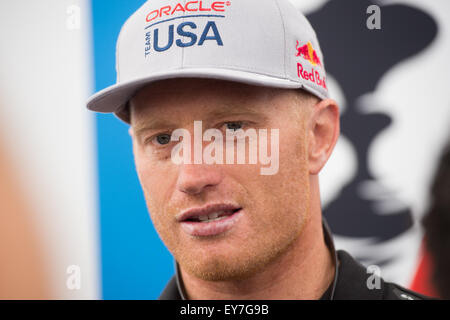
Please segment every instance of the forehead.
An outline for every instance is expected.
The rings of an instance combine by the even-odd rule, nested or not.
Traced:
[[[287,94],[286,90],[259,86],[255,86],[233,82],[213,79],[200,79],[182,78],[180,79],[171,79],[159,81],[151,84],[138,91],[130,103],[132,118],[145,118],[150,115],[155,116],[169,115],[180,116],[183,114],[195,113],[222,112],[245,111],[264,112],[264,107],[272,104],[274,99],[279,98],[280,95]]]

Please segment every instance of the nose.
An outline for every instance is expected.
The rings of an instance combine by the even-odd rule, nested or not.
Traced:
[[[199,164],[181,164],[179,174],[177,181],[177,189],[181,192],[192,195],[199,194],[205,191],[205,189],[213,187],[219,185],[223,178],[222,172],[217,165]]]

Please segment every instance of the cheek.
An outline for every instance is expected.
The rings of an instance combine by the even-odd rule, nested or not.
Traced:
[[[273,219],[278,225],[289,228],[290,227],[298,228],[299,224],[303,223],[309,212],[309,177],[307,157],[304,141],[300,136],[296,138],[280,140],[285,142],[280,144],[279,170],[278,173],[272,176],[262,176],[263,183],[261,184],[266,195],[260,197],[263,199],[270,199],[270,203],[265,204],[273,208],[272,213],[276,215]]]
[[[167,165],[162,165],[150,160],[146,157],[136,153],[135,156],[135,162],[137,174],[139,179],[150,214],[152,219],[157,218],[163,214],[162,210],[164,207],[163,205],[167,200],[170,187],[170,183]]]
[[[178,241],[176,236],[173,232],[174,223],[173,218],[173,212],[168,208],[170,188],[167,184],[168,179],[166,175],[160,171],[156,170],[154,166],[147,164],[143,165],[141,164],[137,169],[149,215],[155,229],[159,236],[169,249],[173,249]]]

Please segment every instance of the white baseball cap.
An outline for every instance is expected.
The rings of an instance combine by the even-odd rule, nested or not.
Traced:
[[[89,98],[87,106],[90,110],[105,113],[114,113],[120,119],[129,124],[128,102],[142,87],[154,81],[172,78],[213,78],[249,84],[291,89],[302,88],[320,98],[325,100],[328,96],[323,58],[315,32],[303,14],[288,0],[234,0],[226,1],[202,0],[198,1],[166,0],[152,0],[145,3],[123,25],[118,39],[116,51],[116,63],[117,79],[116,84],[102,90]]]

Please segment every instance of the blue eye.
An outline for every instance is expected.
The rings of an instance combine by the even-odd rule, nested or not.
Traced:
[[[171,140],[171,135],[169,134],[160,134],[155,137],[158,144],[163,145],[169,144]]]

